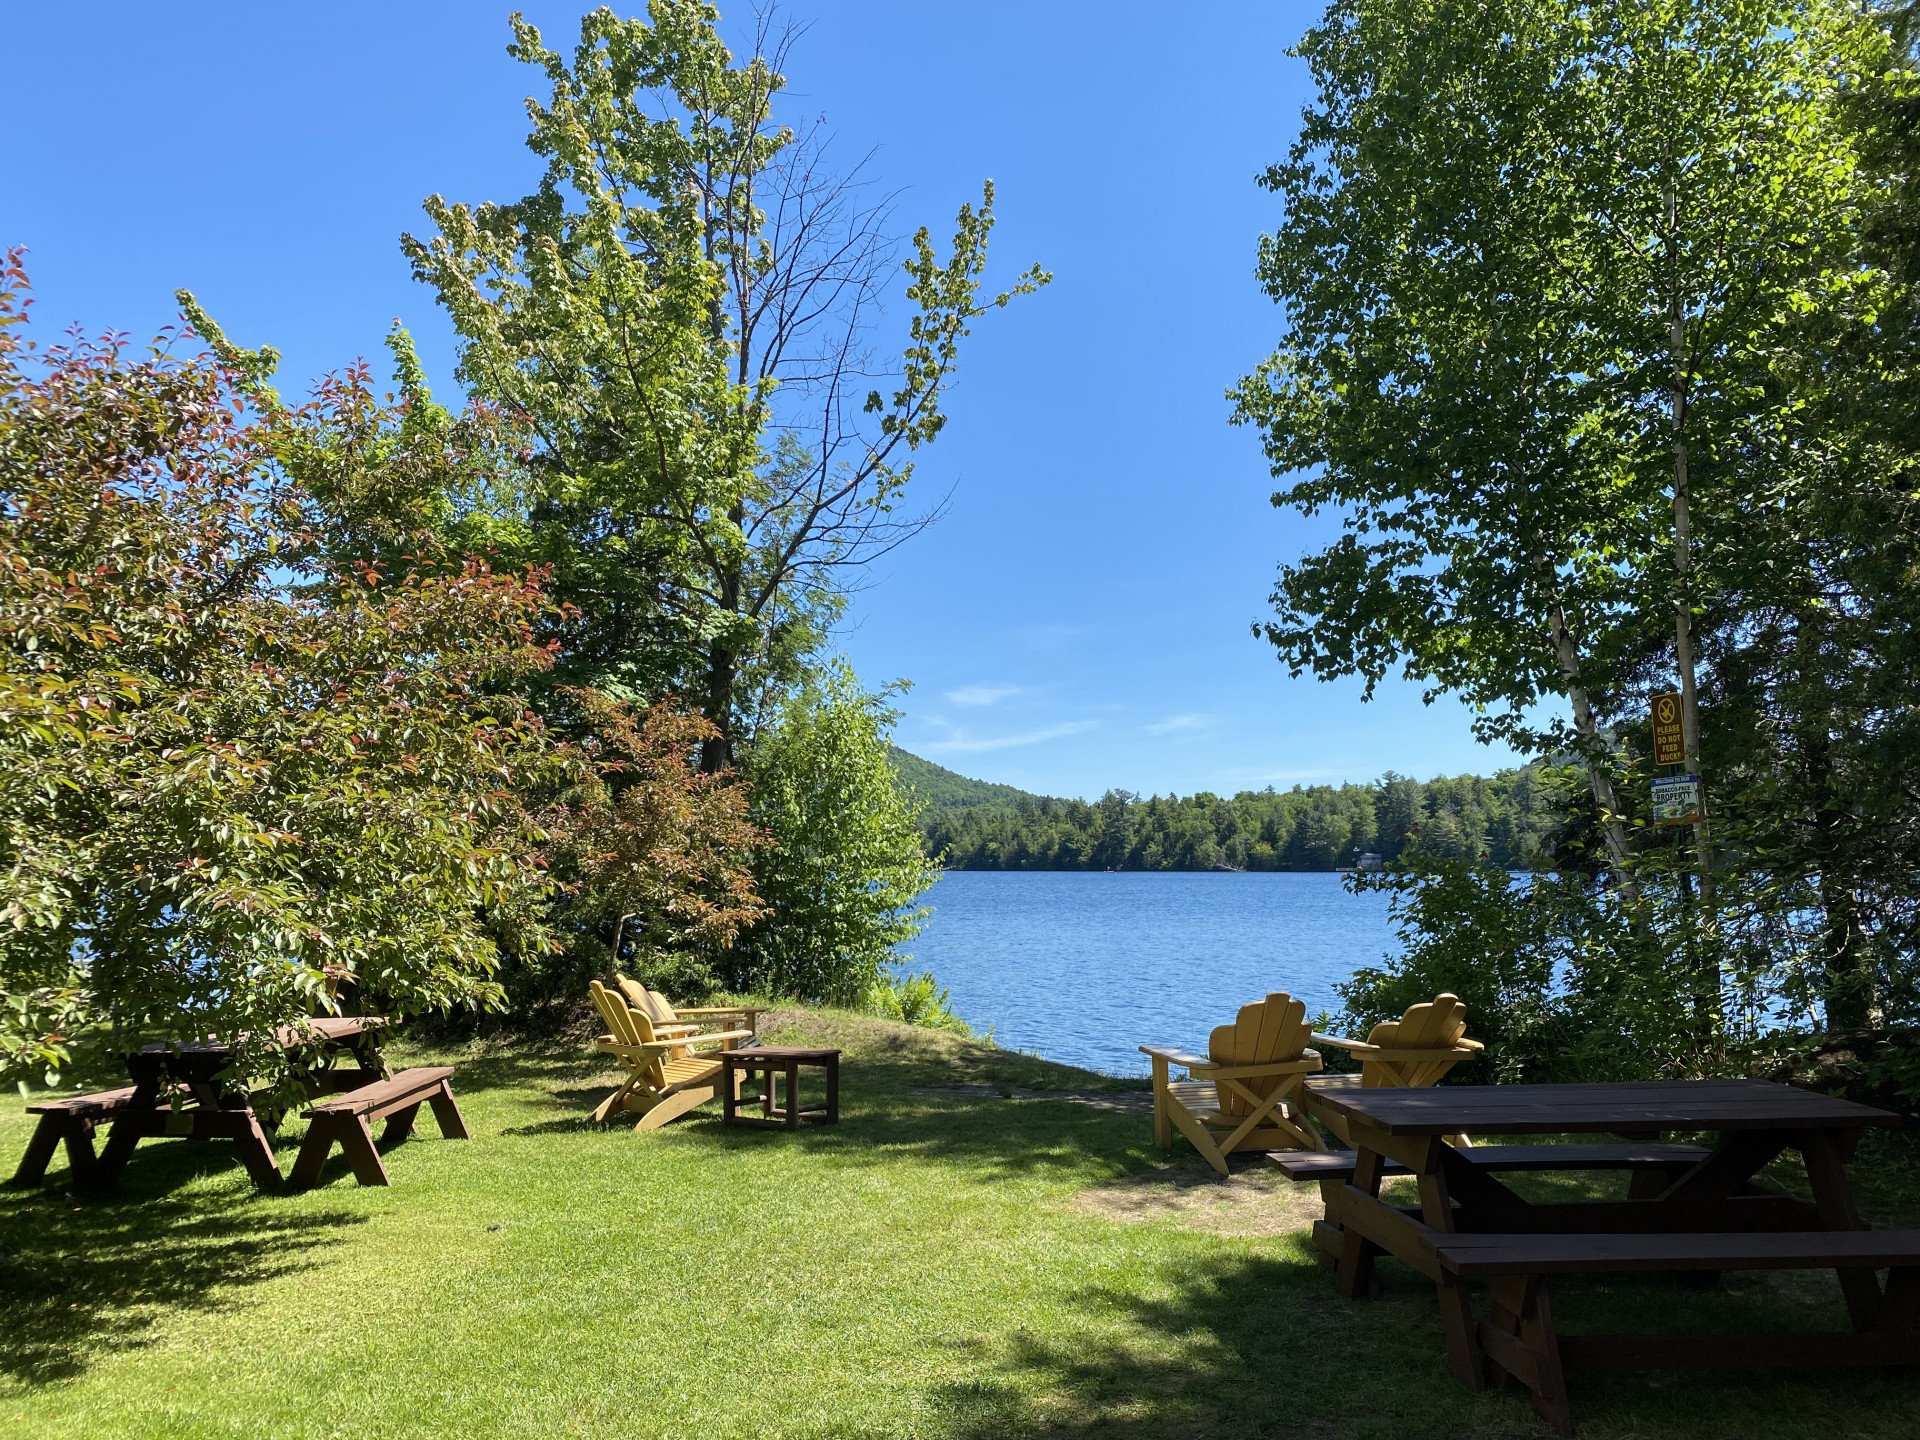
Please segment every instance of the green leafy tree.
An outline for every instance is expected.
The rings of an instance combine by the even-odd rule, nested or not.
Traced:
[[[495,1002],[500,947],[543,948],[546,882],[509,794],[551,760],[544,729],[511,692],[551,662],[532,630],[548,603],[536,584],[455,559],[416,565],[403,581],[324,564],[306,524],[311,500],[273,460],[293,432],[339,425],[340,391],[254,424],[241,419],[240,376],[213,363],[131,355],[118,340],[37,350],[24,336],[26,277],[15,254],[0,277],[0,846],[0,1023],[10,1064],[62,1063],[73,1024],[104,1024],[118,1044],[217,1037],[234,1044],[241,1073],[271,1080],[283,1059],[271,1033],[327,1004],[328,980],[348,975],[393,1014]]]
[[[715,728],[701,759],[710,772],[728,767],[759,712],[795,683],[841,607],[842,575],[910,536],[926,521],[900,513],[916,452],[944,428],[943,397],[979,302],[993,199],[960,209],[952,248],[943,259],[922,228],[908,246],[908,337],[892,382],[872,387],[869,324],[893,273],[885,210],[864,200],[859,178],[830,175],[818,132],[796,133],[775,118],[784,43],[763,29],[755,55],[738,62],[717,35],[717,11],[702,0],[651,0],[646,20],[621,20],[604,7],[584,17],[571,64],[516,14],[511,54],[542,71],[552,90],[546,103],[529,100],[530,147],[549,162],[538,191],[515,204],[453,205],[435,195],[425,207],[438,233],[404,242],[418,276],[434,287],[461,338],[460,377],[531,436],[530,483],[517,554],[550,567],[552,593],[572,608],[553,632],[562,644],[557,679],[643,699],[671,691],[692,697]],[[1037,267],[989,303],[998,306],[1046,281]]]
[[[1528,718],[1544,700],[1565,698],[1601,805],[1619,815],[1605,726],[1627,706],[1619,652],[1668,616],[1690,617],[1702,602],[1698,577],[1676,565],[1671,511],[1779,398],[1753,382],[1779,320],[1852,287],[1860,208],[1842,90],[1875,53],[1856,7],[1824,0],[1715,6],[1516,0],[1491,5],[1340,0],[1299,46],[1322,90],[1290,157],[1263,180],[1288,203],[1284,225],[1261,243],[1260,276],[1286,311],[1290,340],[1235,392],[1239,420],[1263,428],[1277,474],[1314,471],[1275,500],[1309,512],[1333,506],[1349,516],[1339,543],[1283,570],[1267,635],[1292,669],[1377,680],[1394,667],[1480,707],[1479,733],[1534,748],[1553,739]],[[1609,825],[1610,858],[1625,876],[1625,828]]]
[[[913,799],[895,780],[888,736],[893,717],[883,698],[864,691],[846,664],[833,661],[819,677],[782,702],[751,750],[752,818],[771,838],[757,868],[758,891],[768,916],[743,942],[734,979],[738,988],[858,1005],[898,955],[895,948],[918,934],[929,912],[917,902],[940,872],[923,854]]]
[[[702,774],[693,758],[712,730],[703,718],[661,704],[640,713],[595,691],[565,691],[562,698],[578,708],[589,739],[562,744],[564,789],[531,801],[530,823],[544,838],[540,854],[566,896],[554,923],[569,938],[564,963],[521,963],[506,979],[522,981],[522,1006],[536,997],[575,1006],[594,972],[624,971],[680,997],[710,992],[742,930],[763,917],[750,865],[768,837],[749,822],[747,792],[732,773]]]
[[[1264,180],[1288,202],[1285,223],[1262,243],[1259,273],[1287,316],[1289,341],[1235,392],[1240,420],[1263,428],[1276,474],[1304,474],[1275,503],[1345,517],[1339,542],[1282,570],[1267,635],[1293,670],[1377,680],[1394,668],[1475,705],[1482,737],[1578,755],[1593,790],[1613,882],[1629,898],[1641,885],[1617,745],[1649,690],[1681,684],[1690,757],[1702,755],[1695,658],[1704,637],[1744,623],[1722,592],[1735,549],[1762,563],[1744,512],[1764,492],[1752,438],[1780,429],[1802,399],[1773,379],[1782,344],[1810,314],[1846,309],[1881,282],[1860,247],[1873,204],[1849,97],[1884,58],[1883,40],[1858,7],[1832,0],[1754,0],[1724,5],[1523,0],[1405,5],[1339,0],[1300,46],[1321,87],[1291,156]],[[1692,945],[1698,1023],[1711,1032],[1723,1003],[1713,896],[1702,894]],[[1703,883],[1716,874],[1704,824],[1695,845]],[[1533,718],[1562,702],[1571,714],[1570,734]]]

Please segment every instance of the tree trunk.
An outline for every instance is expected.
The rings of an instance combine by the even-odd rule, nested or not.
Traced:
[[[703,714],[716,726],[716,734],[702,743],[700,766],[703,773],[714,774],[732,767],[734,762],[732,725],[733,695],[738,673],[738,656],[725,646],[714,644],[709,649]]]
[[[1700,754],[1700,729],[1693,636],[1691,631],[1689,449],[1685,436],[1688,382],[1685,318],[1677,279],[1669,295],[1668,309],[1671,370],[1669,414],[1673,462],[1674,568],[1674,606],[1677,666],[1681,690],[1681,719],[1686,771],[1700,781],[1697,817],[1694,827],[1702,932],[1697,937],[1695,1015],[1706,1037],[1717,1037],[1721,1027],[1721,1002],[1724,980],[1717,947],[1713,847]],[[1677,184],[1669,178],[1666,191],[1670,275],[1678,274]]]
[[[1563,607],[1557,602],[1548,607],[1549,632],[1585,755],[1591,788],[1602,811],[1603,830],[1610,868],[1621,893],[1631,900],[1637,898],[1640,890],[1630,868],[1625,831],[1616,794],[1607,770],[1609,758],[1595,718],[1588,690],[1579,678],[1579,655],[1567,627]]]

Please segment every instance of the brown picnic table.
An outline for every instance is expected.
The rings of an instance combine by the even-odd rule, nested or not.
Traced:
[[[29,1106],[41,1119],[15,1178],[15,1184],[37,1184],[59,1143],[65,1138],[77,1183],[104,1190],[115,1185],[140,1139],[170,1136],[233,1140],[253,1182],[264,1188],[279,1185],[279,1168],[267,1133],[278,1117],[263,1118],[251,1094],[219,1075],[231,1062],[231,1049],[221,1043],[153,1043],[123,1058],[134,1085],[117,1090]],[[310,1098],[354,1091],[389,1078],[378,1051],[379,1032],[388,1024],[384,1016],[321,1017],[275,1030],[276,1039],[301,1059],[304,1085]],[[91,1149],[94,1127],[109,1120],[113,1124],[103,1151],[96,1160]]]
[[[1309,1112],[1339,1121],[1354,1143],[1350,1168],[1273,1160],[1303,1180],[1319,1172],[1328,1207],[1315,1237],[1335,1261],[1338,1290],[1353,1299],[1370,1293],[1374,1256],[1389,1253],[1435,1281],[1453,1373],[1474,1390],[1508,1375],[1528,1386],[1542,1415],[1571,1432],[1563,1375],[1566,1369],[1920,1362],[1920,1232],[1867,1232],[1848,1192],[1843,1168],[1867,1128],[1899,1124],[1892,1113],[1792,1087],[1745,1079],[1666,1082],[1402,1088],[1329,1087],[1307,1093]],[[1777,1268],[1835,1268],[1856,1333],[1764,1336],[1559,1336],[1553,1325],[1546,1278],[1556,1274]],[[1553,1170],[1630,1169],[1635,1177],[1625,1200],[1529,1201],[1499,1179],[1503,1172]],[[1442,1137],[1615,1135],[1628,1145],[1457,1147]],[[1763,1182],[1760,1172],[1788,1149],[1803,1159],[1813,1199],[1805,1202]],[[1388,1172],[1414,1176],[1420,1204],[1403,1209],[1379,1198]],[[1484,1278],[1492,1289],[1492,1316],[1477,1322],[1464,1281]],[[1717,1136],[1705,1150],[1655,1145],[1661,1134]],[[1893,1272],[1883,1291],[1875,1270]]]

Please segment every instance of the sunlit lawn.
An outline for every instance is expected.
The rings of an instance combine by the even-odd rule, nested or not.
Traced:
[[[843,1123],[792,1134],[722,1129],[715,1106],[660,1133],[590,1127],[582,1118],[616,1078],[577,1044],[478,1047],[449,1056],[473,1141],[446,1142],[423,1111],[420,1137],[389,1153],[392,1189],[359,1189],[337,1155],[322,1187],[301,1195],[257,1195],[221,1144],[144,1142],[112,1199],[73,1200],[62,1157],[40,1190],[0,1192],[0,1434],[28,1436],[786,1436],[1415,1436],[1544,1434],[1519,1391],[1470,1395],[1448,1375],[1430,1286],[1389,1261],[1381,1301],[1341,1302],[1304,1240],[1311,1195],[1252,1171],[1216,1192],[1183,1142],[1171,1160],[1150,1148],[1148,1119],[1059,1100],[928,1092],[968,1084],[1097,1088],[1099,1079],[925,1032],[840,1016],[791,1014],[778,1037],[843,1045]],[[1572,1398],[1584,1434],[1611,1436],[1910,1436],[1920,1429],[1920,1377],[1867,1371],[1807,1376],[1577,1375]],[[1712,1293],[1656,1282],[1559,1286],[1562,1328],[1843,1326],[1831,1276],[1734,1276]],[[1914,1197],[1908,1152],[1892,1148],[1868,1199],[1885,1220]],[[30,1129],[18,1099],[0,1111],[0,1166],[9,1174]],[[280,1135],[284,1169],[301,1128],[293,1120]]]

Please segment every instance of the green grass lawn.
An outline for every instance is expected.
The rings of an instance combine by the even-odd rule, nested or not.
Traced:
[[[1390,1261],[1379,1301],[1342,1302],[1304,1237],[1316,1196],[1252,1169],[1218,1185],[1189,1149],[1155,1152],[1145,1116],[1027,1094],[1034,1087],[1119,1091],[1118,1083],[937,1034],[840,1015],[785,1011],[770,1038],[843,1046],[843,1123],[797,1133],[723,1130],[715,1105],[658,1133],[588,1126],[583,1117],[617,1078],[580,1044],[482,1045],[447,1055],[473,1140],[447,1143],[423,1110],[419,1137],[388,1153],[392,1189],[359,1189],[337,1154],[321,1187],[293,1196],[255,1194],[226,1145],[146,1141],[111,1199],[70,1197],[63,1157],[38,1191],[0,1190],[0,1434],[11,1436],[612,1436],[787,1437],[870,1436],[1476,1436],[1545,1434],[1518,1390],[1471,1395],[1448,1375],[1431,1287]],[[1583,1434],[1598,1436],[1909,1436],[1920,1432],[1920,1378],[1868,1371],[1836,1374],[1575,1376],[1572,1400]],[[1709,1293],[1657,1282],[1557,1285],[1562,1328],[1844,1328],[1833,1277],[1739,1275]],[[1910,1151],[1893,1141],[1867,1157],[1865,1198],[1881,1220],[1907,1218],[1916,1192]],[[0,1165],[11,1171],[31,1128],[18,1100],[0,1109]],[[283,1169],[302,1127],[294,1120],[280,1134]]]

